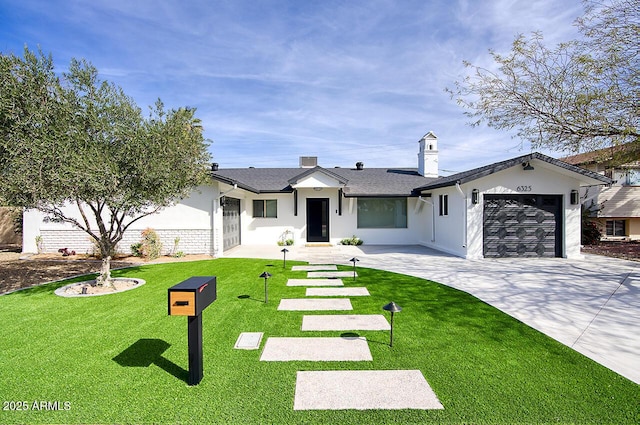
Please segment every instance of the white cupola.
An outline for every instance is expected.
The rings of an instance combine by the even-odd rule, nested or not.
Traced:
[[[425,177],[434,178],[438,178],[438,161],[437,136],[431,131],[424,135],[419,141],[418,166],[418,172]]]

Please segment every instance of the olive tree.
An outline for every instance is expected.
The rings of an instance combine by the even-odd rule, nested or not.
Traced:
[[[484,122],[491,127],[502,130],[516,130],[519,137],[530,142],[534,148],[545,147],[555,151],[576,152],[601,148],[624,143],[638,144],[640,140],[640,91],[639,80],[640,0],[610,0],[605,2],[585,1],[585,14],[575,22],[582,38],[550,47],[546,45],[542,34],[537,32],[529,36],[520,35],[515,39],[509,52],[504,55],[490,50],[493,65],[485,68],[464,62],[469,74],[447,90],[465,110],[473,126]]]
[[[103,284],[110,279],[110,260],[125,231],[136,221],[178,201],[206,180],[209,156],[201,125],[192,108],[181,108],[167,111],[159,99],[147,117],[118,86],[99,79],[97,69],[85,60],[72,60],[68,70],[59,77],[55,72],[51,57],[25,49],[23,58],[12,54],[0,55],[0,197],[11,205],[38,209],[45,214],[46,219],[70,224],[87,233],[99,249],[103,263],[98,283]]]

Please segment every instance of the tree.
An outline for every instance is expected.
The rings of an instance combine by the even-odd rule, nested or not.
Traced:
[[[84,60],[72,60],[68,71],[59,77],[55,74],[51,57],[25,49],[23,59],[14,55],[0,55],[0,196],[12,205],[39,209],[50,220],[68,223],[86,232],[99,248],[104,263],[98,280],[101,285],[110,280],[110,260],[125,231],[136,221],[184,198],[197,186],[206,182],[209,156],[201,124],[191,107],[167,111],[159,99],[146,118],[132,99],[115,85],[99,79],[97,69]],[[69,204],[77,208],[77,214],[69,214]]]
[[[485,122],[488,126],[501,130],[516,130],[519,137],[530,142],[533,148],[544,147],[554,150],[575,153],[625,143],[640,144],[640,87],[639,83],[640,61],[638,56],[640,33],[640,0],[612,0],[604,3],[585,0],[585,16],[575,21],[583,38],[548,48],[544,43],[543,35],[537,32],[528,37],[520,35],[514,41],[510,52],[505,55],[489,50],[496,69],[486,69],[464,61],[465,66],[471,70],[470,75],[455,83],[455,89],[446,89],[466,111],[466,115],[473,119],[472,126]]]

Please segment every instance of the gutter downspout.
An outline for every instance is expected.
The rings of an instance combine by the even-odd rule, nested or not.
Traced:
[[[432,211],[432,237],[431,242],[435,242],[436,238],[436,234],[435,215],[435,206],[433,202],[429,200],[423,199],[422,196],[418,196],[418,201],[421,201],[429,205],[431,205]]]
[[[467,235],[468,231],[467,226],[467,197],[465,193],[461,190],[460,183],[461,182],[457,181],[455,186],[458,191],[464,200],[464,206],[463,211],[464,217],[464,244],[461,246],[466,249],[467,247]]]

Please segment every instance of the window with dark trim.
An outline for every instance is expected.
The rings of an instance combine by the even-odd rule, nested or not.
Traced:
[[[357,203],[357,228],[407,228],[407,198],[358,198]]]
[[[606,220],[606,236],[613,236],[617,237],[626,236],[626,231],[625,220]]]
[[[448,195],[446,194],[443,194],[439,195],[439,215],[442,216],[447,216],[448,214]]]
[[[277,218],[277,200],[253,200],[253,218]]]

